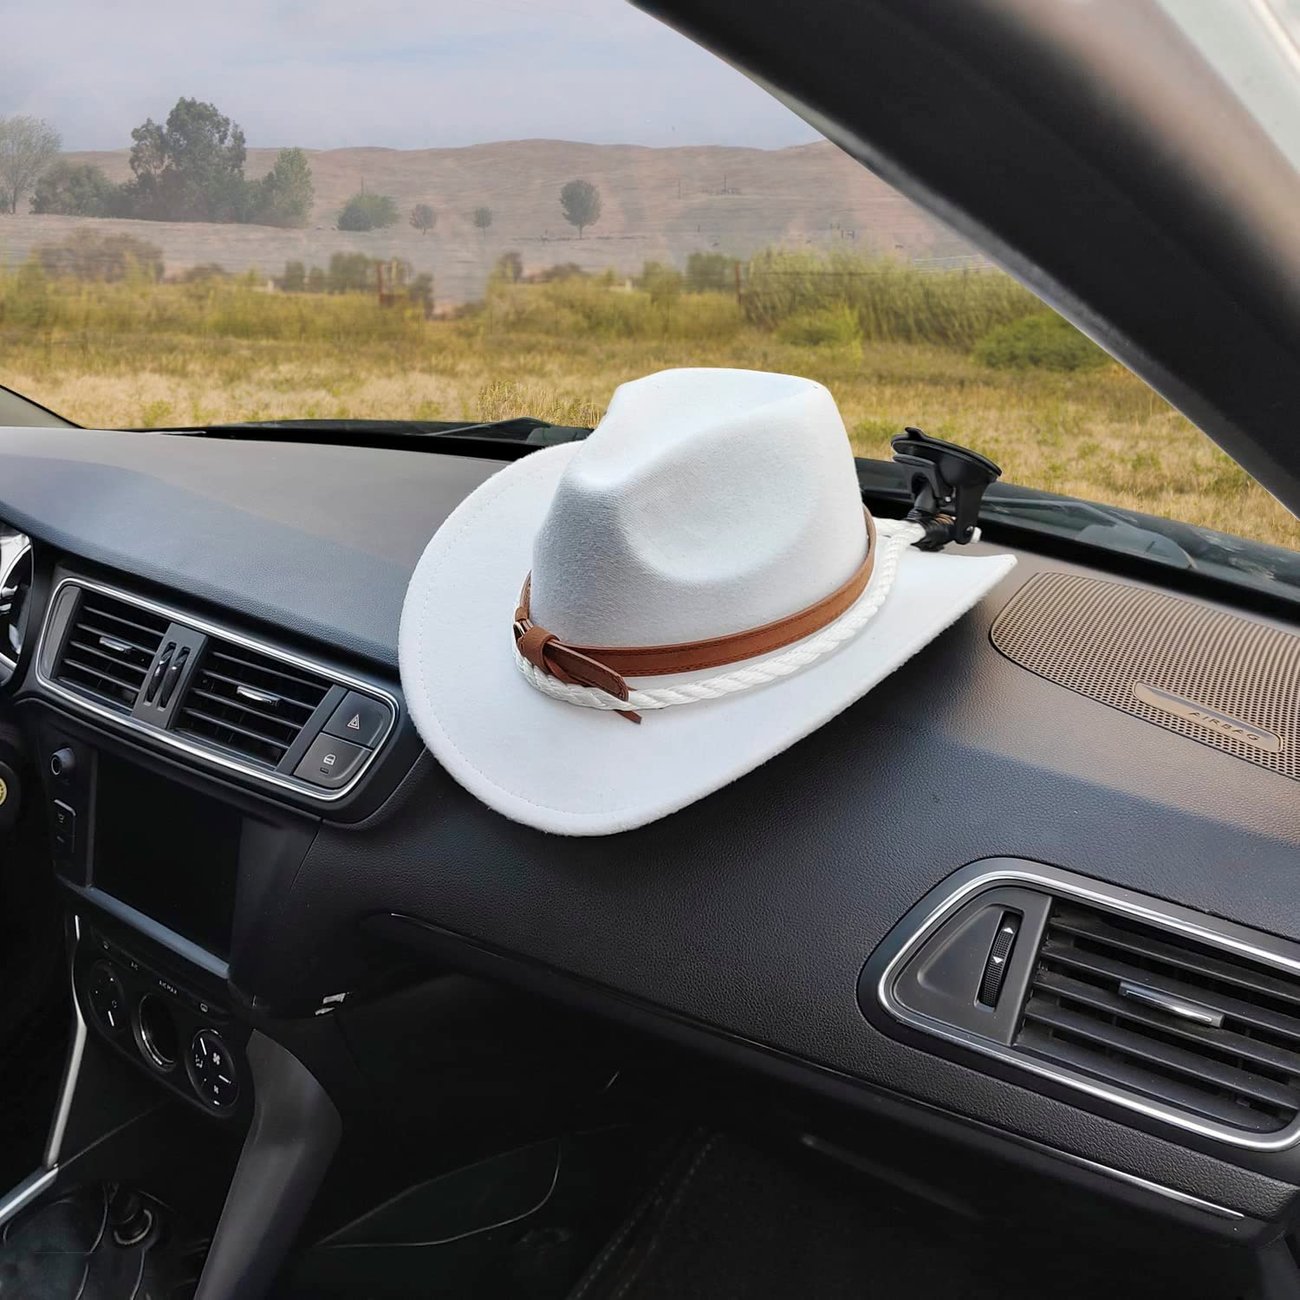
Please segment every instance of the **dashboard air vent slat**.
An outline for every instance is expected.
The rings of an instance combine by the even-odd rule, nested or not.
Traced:
[[[1197,951],[1162,941],[1154,932],[1135,935],[1100,915],[1093,915],[1077,910],[1059,912],[1054,919],[1054,929],[1083,940],[1090,940],[1139,957],[1154,958],[1196,976],[1239,986],[1257,993],[1295,1003],[1300,1017],[1300,980],[1293,980],[1220,955]]]
[[[1181,1081],[1131,1062],[1117,1059],[1100,1050],[1093,1050],[1084,1043],[1071,1048],[1067,1063],[1077,1073],[1094,1077],[1116,1086],[1127,1093],[1156,1098],[1195,1116],[1207,1118],[1232,1129],[1255,1134],[1273,1133],[1281,1126],[1267,1111],[1257,1111],[1235,1104],[1231,1099],[1206,1090],[1186,1087]],[[1024,1052],[1056,1061],[1062,1040],[1030,1025],[1017,1042]]]
[[[87,590],[82,596],[63,645],[55,671],[55,679],[129,712],[134,704],[169,624],[167,619],[136,608],[103,593]]]
[[[1288,1050],[1248,1034],[1207,1027],[1190,1020],[1178,1019],[1142,1003],[1113,994],[1103,988],[1045,970],[1038,975],[1037,987],[1061,1000],[1084,1006],[1127,1022],[1204,1045],[1211,1050],[1227,1050],[1236,1056],[1276,1071],[1300,1077],[1300,1045],[1294,1050]]]
[[[1247,1132],[1272,1133],[1289,1126],[1300,1114],[1300,978],[1152,924],[1072,901],[1054,901],[1037,958],[1014,1047],[1082,1074]]]
[[[213,639],[208,643],[181,706],[175,730],[202,738],[272,768],[280,763],[330,689],[330,682],[250,649]]]
[[[1193,1082],[1206,1081],[1218,1087],[1231,1090],[1254,1101],[1300,1111],[1300,1092],[1275,1082],[1270,1078],[1225,1064],[1217,1059],[1217,1053],[1194,1051],[1168,1041],[1162,1031],[1151,1032],[1148,1028],[1128,1028],[1109,1018],[1071,1009],[1052,999],[1032,999],[1026,1010],[1026,1020],[1042,1024],[1049,1030],[1084,1040],[1094,1046],[1171,1073],[1185,1075]]]

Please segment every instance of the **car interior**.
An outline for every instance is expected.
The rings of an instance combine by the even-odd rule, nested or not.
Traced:
[[[536,420],[434,425],[418,440],[309,422],[148,432],[81,428],[17,394],[1,393],[0,419],[0,1296],[556,1297],[1162,1296],[1281,1300],[1300,1286],[1300,556],[1189,526],[1162,540],[1133,512],[1011,511],[1017,488],[959,482],[959,470],[914,436],[895,462],[857,461],[862,500],[880,520],[906,517],[923,480],[979,518],[969,554],[1015,556],[1017,564],[976,606],[852,707],[736,781],[653,823],[609,836],[550,835],[492,811],[431,756],[413,721],[397,640],[408,583],[429,540],[461,501],[507,467],[588,430]],[[645,0],[641,7],[756,79],[846,152],[980,246],[1191,418],[1278,500],[1300,510],[1300,182],[1280,143],[1157,0],[809,0],[804,4]]]

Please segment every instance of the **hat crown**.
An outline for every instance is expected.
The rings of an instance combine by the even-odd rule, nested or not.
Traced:
[[[867,535],[852,453],[834,400],[822,384],[791,376],[741,370],[679,369],[624,384],[614,394],[605,417],[565,468],[533,548],[532,618],[573,645],[642,645],[677,643],[729,635],[787,616],[823,598],[843,584],[862,563]]]

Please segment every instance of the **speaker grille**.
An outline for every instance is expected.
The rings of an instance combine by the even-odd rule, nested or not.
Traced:
[[[1031,578],[1000,612],[991,629],[992,644],[1009,659],[1041,676],[1109,706],[1291,778],[1300,781],[1300,636],[1162,593],[1066,573],[1044,573]]]

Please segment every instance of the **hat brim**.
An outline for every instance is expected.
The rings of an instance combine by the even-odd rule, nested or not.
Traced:
[[[641,724],[548,697],[527,683],[515,664],[511,626],[520,586],[531,565],[532,548],[561,474],[581,444],[568,444],[532,453],[492,477],[463,501],[432,537],[412,576],[403,609],[399,645],[401,680],[410,712],[427,746],[453,777],[484,803],[511,819],[548,832],[573,835],[602,835],[634,828],[663,817],[728,784],[806,736],[865,694],[967,611],[1012,569],[1015,557],[926,554],[907,547],[884,605],[863,630],[829,656],[778,682],[717,700],[692,703],[646,714]]]

